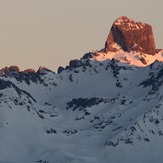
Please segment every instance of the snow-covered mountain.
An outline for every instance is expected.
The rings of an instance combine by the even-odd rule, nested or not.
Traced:
[[[115,58],[121,62],[137,66],[146,66],[152,63],[157,59],[159,61],[163,61],[162,51],[160,49],[156,49],[155,44],[152,28],[152,26],[148,24],[139,22],[134,22],[134,20],[124,16],[123,16],[114,21],[105,44],[105,47],[101,50],[93,53],[88,57],[91,59],[95,59],[99,61],[103,61],[103,60]]]
[[[24,71],[20,71],[18,67],[14,66],[4,68],[0,72],[0,148],[0,163],[101,163],[117,163],[121,162],[130,163],[154,163],[152,162],[162,163],[163,158],[162,154],[163,132],[163,63],[156,60],[158,55],[162,58],[163,51],[157,49],[155,54],[142,54],[146,61],[151,60],[147,64],[140,67],[140,58],[134,56],[140,56],[140,51],[125,51],[119,43],[120,49],[115,52],[103,50],[86,54],[79,60],[72,60],[66,68],[59,67],[58,74],[41,66],[37,72],[31,69]],[[122,58],[126,56],[132,58],[132,62],[124,62]],[[153,56],[153,60],[149,59]]]

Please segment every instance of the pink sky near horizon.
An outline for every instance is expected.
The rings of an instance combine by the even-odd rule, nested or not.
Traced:
[[[155,38],[156,48],[163,48],[163,29],[162,12],[163,0],[157,0],[153,1],[145,0],[115,0],[81,0],[83,1],[75,0],[3,0],[0,3],[0,27],[1,31],[0,36],[0,54],[1,60],[0,65],[0,69],[5,66],[16,65],[22,69],[33,68],[37,70],[39,66],[44,66],[55,71],[56,71],[59,66],[66,66],[71,59],[79,59],[87,52],[102,49],[104,45],[111,26],[115,19],[123,15],[130,17],[136,21],[140,21],[152,25]]]

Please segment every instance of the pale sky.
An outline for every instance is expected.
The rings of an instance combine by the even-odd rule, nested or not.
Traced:
[[[110,29],[115,19],[121,16],[127,16],[137,21],[141,21],[152,25],[155,38],[156,48],[163,48],[163,22],[162,18],[163,12],[163,0],[88,0],[0,0],[0,69],[5,66],[15,65],[19,66],[22,70],[28,68],[33,68],[37,70],[39,66],[44,66],[52,70],[56,71],[59,66],[66,66],[71,59],[79,59],[86,53],[90,51],[99,50],[103,48]]]

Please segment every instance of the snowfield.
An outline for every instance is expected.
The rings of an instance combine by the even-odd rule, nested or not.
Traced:
[[[91,60],[81,59],[81,65],[71,65],[61,72],[57,74],[49,70],[45,70],[43,73],[27,72],[20,72],[12,71],[5,73],[0,76],[0,153],[0,163],[101,163],[117,163],[121,162],[128,163],[162,163],[163,159],[162,151],[163,137],[163,62],[156,61],[150,65],[143,67],[134,66],[120,62],[114,59],[111,60],[107,59],[99,61],[95,58]]]

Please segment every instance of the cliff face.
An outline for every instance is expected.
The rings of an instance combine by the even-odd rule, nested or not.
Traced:
[[[127,17],[123,16],[115,20],[115,21],[112,26],[106,42],[105,45],[104,51],[107,52],[109,51],[114,52],[118,51],[120,47],[124,51],[128,52],[133,51],[145,53],[153,55],[155,55],[156,51],[155,43],[152,29],[151,25],[142,23],[140,22],[135,22],[131,19]]]

